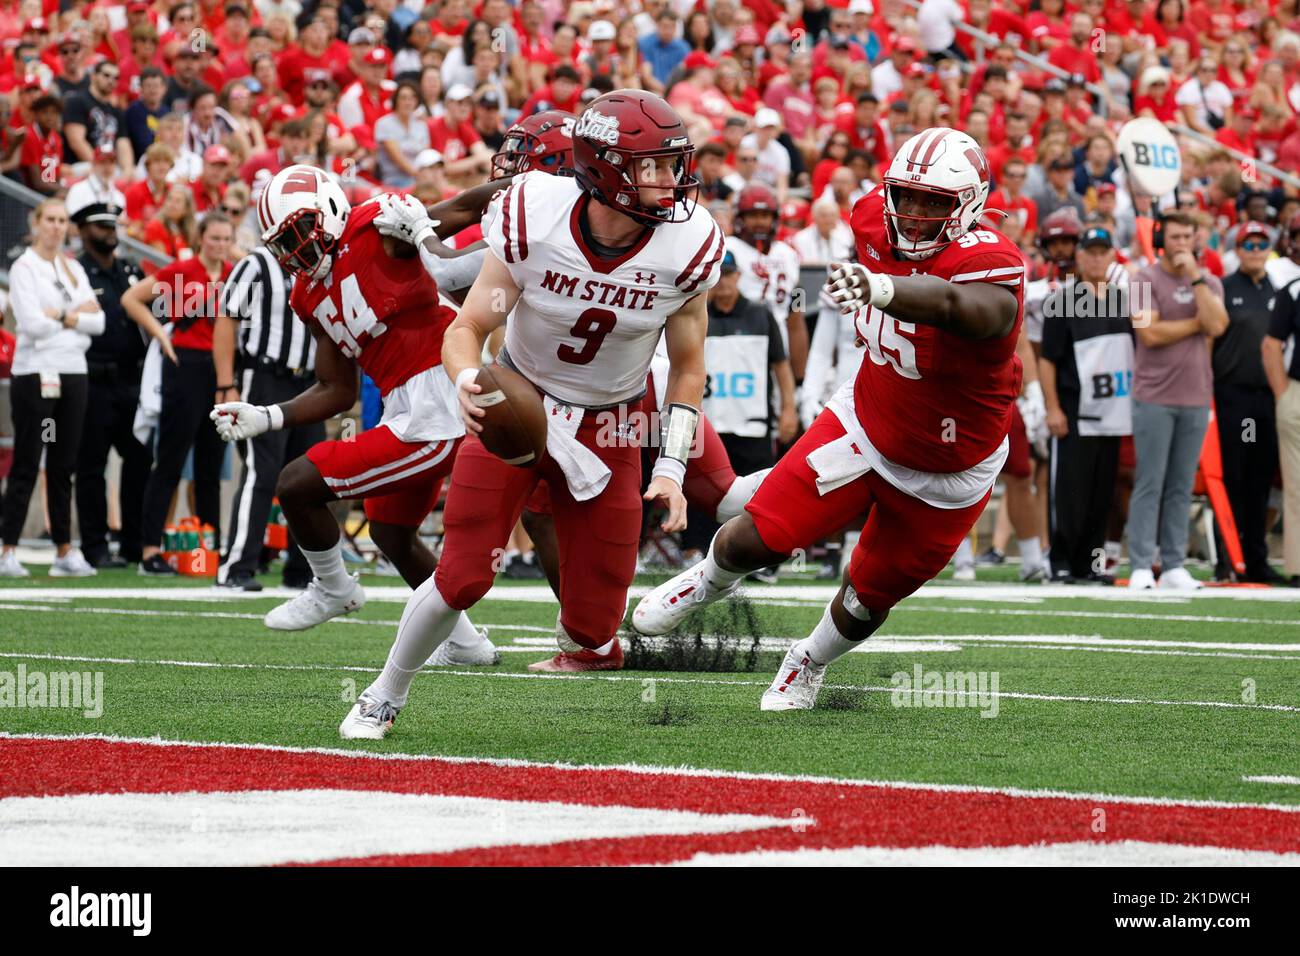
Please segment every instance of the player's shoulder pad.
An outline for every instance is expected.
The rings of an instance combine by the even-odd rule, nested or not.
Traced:
[[[720,272],[720,263],[727,245],[721,229],[708,211],[701,206],[695,205],[690,217],[682,226],[680,238],[674,237],[674,244],[680,243],[681,254],[689,257],[684,268],[675,276],[674,284],[681,293],[691,295],[706,291],[716,285]]]
[[[956,283],[983,282],[1023,289],[1028,281],[1028,268],[1024,256],[1016,245],[996,230],[979,228],[968,233],[949,245],[951,275],[949,281]]]
[[[484,237],[495,255],[508,265],[526,261],[530,251],[530,233],[533,240],[532,245],[550,229],[558,212],[568,207],[581,190],[575,180],[534,170],[515,177],[509,186],[494,197],[482,219]]]

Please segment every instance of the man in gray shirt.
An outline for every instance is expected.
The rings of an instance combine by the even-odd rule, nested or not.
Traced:
[[[1192,589],[1201,586],[1183,567],[1188,536],[1191,492],[1214,396],[1209,341],[1224,333],[1228,325],[1221,282],[1202,268],[1193,252],[1196,223],[1192,215],[1173,211],[1162,218],[1163,256],[1132,279],[1130,294],[1137,342],[1133,391],[1133,431],[1137,461],[1128,522],[1131,569],[1130,589],[1148,589],[1156,586],[1152,572],[1158,536],[1162,572],[1161,588]]]

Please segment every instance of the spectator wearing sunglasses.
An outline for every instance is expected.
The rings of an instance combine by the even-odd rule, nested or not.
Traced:
[[[1229,322],[1225,334],[1214,340],[1212,354],[1215,405],[1225,483],[1246,563],[1246,580],[1257,583],[1282,584],[1284,578],[1268,565],[1266,515],[1270,489],[1279,464],[1274,398],[1262,362],[1261,347],[1268,328],[1276,290],[1265,269],[1272,247],[1272,232],[1266,224],[1248,220],[1238,231],[1236,248],[1241,267],[1223,280],[1224,300]],[[1226,572],[1226,561],[1219,561]]]
[[[102,61],[91,71],[89,90],[70,96],[65,104],[63,132],[67,143],[66,160],[76,163],[87,163],[93,161],[97,149],[102,146],[111,147],[116,157],[117,165],[123,175],[128,175],[135,163],[133,150],[127,129],[124,112],[112,103],[121,71],[115,62]]]

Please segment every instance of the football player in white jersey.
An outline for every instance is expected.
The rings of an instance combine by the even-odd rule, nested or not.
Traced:
[[[800,275],[800,258],[791,245],[776,239],[779,204],[775,193],[763,184],[754,183],[741,190],[737,198],[733,235],[726,237],[727,248],[733,255],[739,268],[741,294],[750,301],[762,302],[771,310],[782,332],[783,342],[797,379],[804,375],[809,346],[804,307],[795,301]]]
[[[693,149],[680,117],[662,98],[639,90],[619,90],[596,98],[573,127],[575,178],[526,172],[499,196],[486,238],[490,253],[444,341],[443,362],[455,382],[468,433],[457,460],[444,512],[446,534],[439,569],[409,600],[383,672],[356,702],[339,729],[342,737],[382,739],[407,701],[411,681],[460,615],[486,594],[495,576],[494,562],[538,481],[546,480],[559,539],[562,573],[560,630],[568,651],[599,656],[621,652],[614,637],[625,612],[628,588],[634,576],[641,525],[639,412],[648,368],[661,333],[665,334],[671,365],[666,391],[660,452],[645,498],[666,504],[665,532],[684,528],[686,504],[681,488],[704,388],[705,294],[718,280],[725,239],[709,213],[689,198],[697,183],[692,173]],[[533,467],[513,467],[488,452],[478,438],[483,410],[475,403],[483,344],[513,311],[497,361],[528,379],[543,396],[549,420],[547,455]]]

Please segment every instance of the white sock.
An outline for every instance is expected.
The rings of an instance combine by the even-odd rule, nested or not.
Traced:
[[[1105,556],[1108,561],[1120,561],[1122,554],[1122,545],[1120,541],[1108,541],[1104,543]]]
[[[745,576],[748,571],[733,571],[720,567],[714,557],[716,534],[714,539],[711,543],[707,554],[703,560],[705,568],[705,575],[710,584],[718,588],[724,588],[728,587]]]
[[[973,566],[974,562],[974,557],[973,548],[969,536],[963,538],[956,551],[953,558],[954,565],[958,567],[966,567]]]
[[[400,707],[405,705],[411,681],[423,666],[433,652],[448,636],[464,614],[448,605],[435,586],[435,578],[432,576],[418,587],[408,600],[400,621],[396,638],[380,677],[367,689],[367,693]]]
[[[334,595],[343,595],[352,589],[353,582],[344,565],[340,543],[336,542],[332,547],[324,551],[316,552],[302,549],[302,553],[311,567],[316,578],[325,592]]]
[[[465,612],[461,612],[455,622],[451,632],[447,639],[448,643],[462,647],[469,647],[479,644],[482,639],[482,635],[473,625]]]
[[[849,640],[840,634],[832,618],[829,604],[823,615],[810,636],[795,644],[793,649],[800,654],[806,655],[819,665],[825,666],[852,650],[859,642]]]
[[[749,475],[737,477],[723,497],[716,510],[716,520],[720,523],[724,523],[731,518],[740,514],[763,480],[772,469],[768,468],[753,473]]]
[[[1036,536],[1028,539],[1018,539],[1018,544],[1022,567],[1035,567],[1042,563],[1043,553],[1040,540]]]

